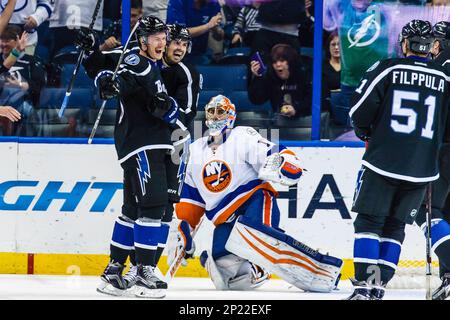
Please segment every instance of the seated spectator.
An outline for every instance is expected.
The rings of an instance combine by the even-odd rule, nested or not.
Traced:
[[[53,9],[52,0],[36,0],[34,1],[12,1],[8,1],[8,6],[4,7],[2,0],[2,5],[0,7],[2,14],[7,11],[9,4],[16,3],[14,11],[9,22],[9,23],[20,27],[20,35],[24,31],[30,33],[26,50],[26,53],[30,55],[34,55],[35,50],[38,40],[38,34],[36,29],[51,16]]]
[[[231,42],[231,46],[245,45],[243,46],[251,47],[253,42],[254,36],[261,26],[256,20],[258,14],[258,10],[261,4],[261,0],[252,1],[251,5],[244,6],[239,13],[233,29],[233,36]]]
[[[322,76],[322,111],[330,111],[330,98],[331,92],[335,92],[340,91],[340,75],[341,69],[340,52],[339,37],[337,32],[332,32],[328,38],[326,48],[326,60],[323,65]]]
[[[43,67],[34,57],[23,52],[17,54],[16,51],[24,49],[19,38],[21,28],[13,25],[9,25],[0,36],[0,47],[2,51],[2,55],[0,61],[2,64],[11,54],[19,56],[14,66],[8,72],[1,75],[0,80],[2,84],[2,92],[0,96],[0,105],[10,105],[17,109],[22,114],[24,119],[31,113],[34,107],[38,104],[40,92],[45,83],[46,76]]]
[[[278,44],[271,49],[271,59],[272,63],[265,74],[260,73],[261,65],[256,61],[252,61],[250,66],[252,74],[248,90],[249,99],[254,104],[262,104],[269,100],[272,106],[273,112],[288,118],[294,118],[311,115],[310,87],[309,83],[305,78],[301,71],[301,66],[299,54],[295,49],[288,45],[284,44]]]
[[[50,54],[50,58],[53,58],[63,47],[74,47],[74,43],[76,38],[77,32],[81,27],[88,28],[92,20],[92,17],[97,1],[75,0],[59,0],[55,2],[54,9],[54,13],[49,20],[50,22],[49,26],[54,35],[53,47]],[[100,9],[94,25],[94,31],[101,32],[103,28],[103,7],[104,1],[102,1]]]
[[[106,27],[103,33],[103,37],[105,40],[99,47],[100,51],[105,51],[110,50],[117,47],[121,45],[122,25],[122,21],[121,19],[111,23],[110,25]],[[142,4],[142,0],[131,0],[131,10],[130,29],[131,31],[137,22],[142,16],[143,12]]]
[[[224,32],[220,25],[222,18],[220,5],[216,2],[211,0],[169,0],[167,11],[167,24],[179,24],[188,28],[192,38],[192,49],[190,55],[186,57],[187,60],[191,59],[195,56],[199,56],[203,55],[207,52],[209,31],[211,31],[215,40],[218,40],[224,36]]]
[[[288,44],[296,50],[300,51],[300,44],[298,36],[298,29],[301,22],[305,19],[304,0],[274,0],[276,1],[263,2],[259,8],[259,11],[257,21],[261,24],[261,28],[257,32],[253,42],[252,53],[259,51],[261,54],[264,61],[269,61],[269,54],[272,47],[279,43],[284,43]]]
[[[143,10],[144,16],[154,16],[165,22],[167,17],[168,0],[143,0]]]

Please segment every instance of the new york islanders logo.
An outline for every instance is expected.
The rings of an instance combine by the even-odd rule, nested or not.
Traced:
[[[205,187],[210,191],[215,193],[220,192],[224,190],[229,186],[231,182],[232,176],[230,168],[226,162],[219,160],[213,160],[205,165],[202,172],[203,180]]]

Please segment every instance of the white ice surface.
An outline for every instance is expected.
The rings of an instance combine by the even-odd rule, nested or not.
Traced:
[[[217,291],[210,280],[206,278],[175,278],[170,285],[165,299],[187,300],[342,300],[351,294],[352,288],[349,281],[341,281],[339,289],[329,294],[305,293],[281,280],[271,280],[259,288],[253,291]],[[5,300],[25,299],[64,300],[75,299],[79,300],[108,299],[129,299],[131,298],[106,296],[96,292],[96,286],[100,281],[98,277],[86,276],[48,276],[26,275],[0,275],[0,299]],[[395,289],[386,291],[385,300],[425,300],[425,290],[402,290]]]

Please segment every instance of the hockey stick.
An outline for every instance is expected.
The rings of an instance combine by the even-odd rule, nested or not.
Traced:
[[[112,77],[112,81],[116,80],[118,70],[119,70],[121,64],[127,48],[132,37],[139,25],[138,21],[136,24],[130,33],[130,34],[125,45],[119,58],[119,60],[115,69]],[[103,112],[106,104],[107,100],[103,100],[101,107],[98,114],[92,130],[88,140],[88,144],[91,144],[96,132]]]
[[[431,204],[432,202],[432,183],[429,183],[427,190],[427,205],[426,222],[427,226],[426,239],[426,300],[432,300],[431,280],[432,274],[432,266],[431,243],[431,224],[432,216],[431,212],[432,208]]]
[[[168,283],[172,280],[175,274],[179,268],[185,255],[185,251],[183,248],[178,254],[174,260],[169,267],[168,271],[166,273],[165,278],[165,282]],[[197,225],[191,233],[191,236],[193,240],[202,223],[204,219],[204,215]]]
[[[73,71],[73,73],[66,91],[65,96],[60,109],[58,113],[59,118],[62,118],[65,110],[67,107],[72,91],[74,83],[75,80],[83,59],[85,52],[85,50],[81,50],[81,51],[78,57],[77,62]],[[91,23],[89,26],[89,31],[92,32],[99,12],[102,1],[103,0],[97,0],[97,2],[92,18]]]

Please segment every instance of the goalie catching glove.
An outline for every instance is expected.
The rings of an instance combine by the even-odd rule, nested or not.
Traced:
[[[284,152],[275,153],[267,157],[264,164],[259,172],[258,178],[262,180],[268,180],[274,182],[279,183],[286,186],[291,186],[298,183],[303,172],[303,169],[301,168],[299,159],[294,155],[290,153]]]
[[[170,266],[177,259],[180,253],[184,251],[184,255],[181,263],[182,267],[187,265],[187,259],[193,258],[193,255],[195,251],[195,243],[194,243],[191,235],[192,229],[188,222],[182,219],[178,226],[176,232],[175,239],[172,239],[172,241],[169,241],[167,262]]]

